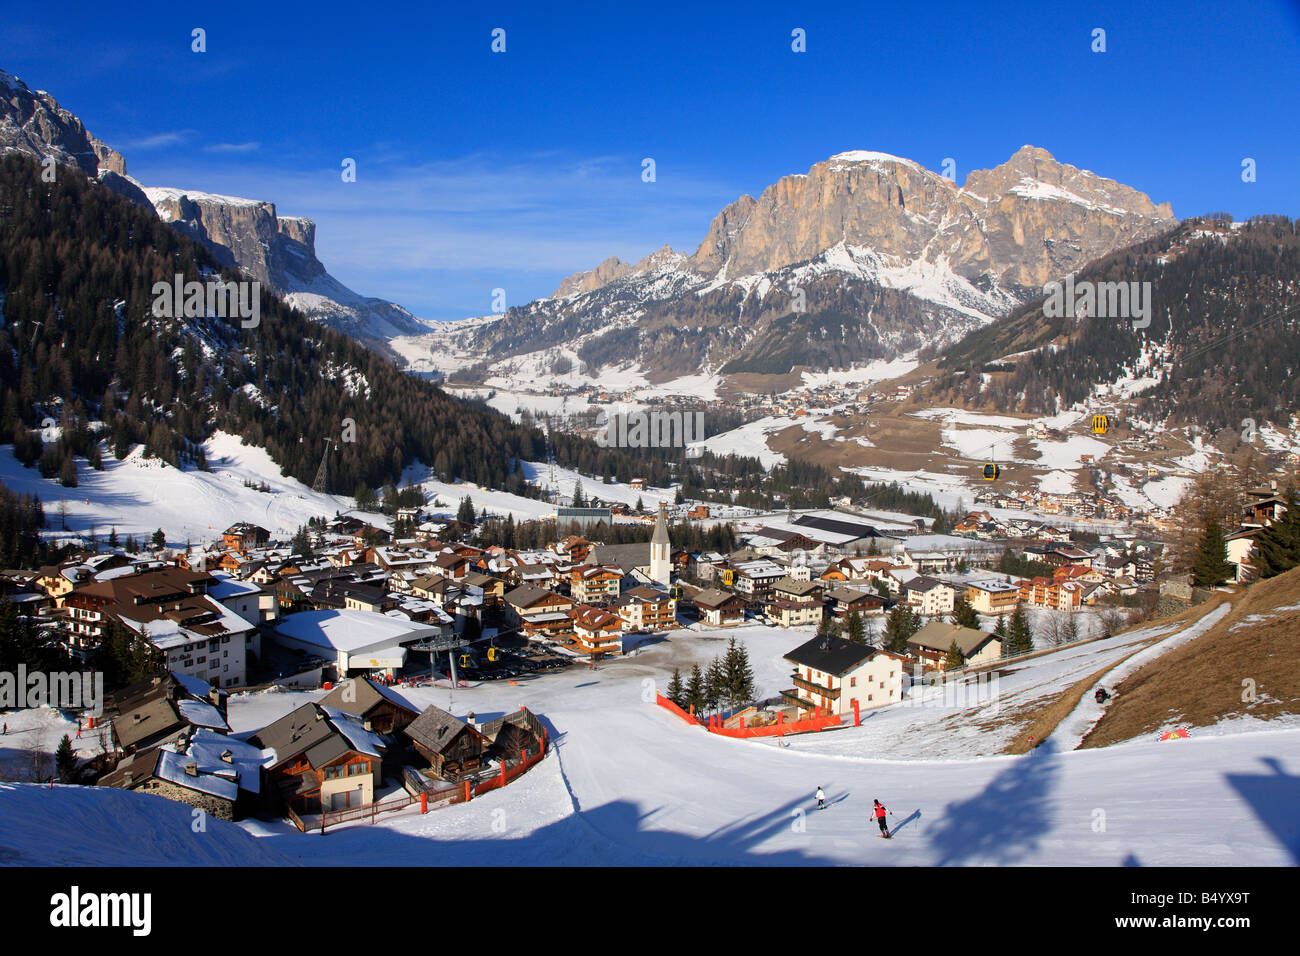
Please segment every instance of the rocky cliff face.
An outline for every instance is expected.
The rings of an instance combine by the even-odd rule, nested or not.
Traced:
[[[47,92],[30,90],[22,80],[0,70],[0,152],[17,151],[41,160],[51,156],[58,164],[77,167],[93,179],[98,179],[109,188],[147,208],[149,204],[138,184],[127,176],[125,159],[120,154],[90,134],[76,116],[64,109]]]
[[[396,304],[357,294],[330,276],[314,250],[315,224],[309,219],[278,216],[274,203],[173,188],[145,188],[127,175],[124,157],[90,134],[76,116],[61,107],[48,93],[31,91],[22,81],[0,70],[0,150],[15,150],[39,158],[51,156],[60,164],[74,166],[112,190],[155,212],[179,231],[202,243],[223,265],[243,272],[311,316],[392,356],[386,340],[397,336],[423,333],[429,327]]]
[[[170,188],[149,188],[144,191],[162,219],[204,244],[228,265],[236,266],[251,277],[280,292],[293,291],[293,287],[326,274],[326,269],[316,256],[314,248],[315,224],[309,220],[295,217],[278,218],[274,203]]]
[[[1168,206],[1156,207],[1147,196],[1121,184],[1057,162],[1046,150],[1025,146],[998,168],[971,172],[964,188],[910,161],[880,153],[850,151],[813,166],[807,175],[783,177],[756,200],[746,195],[719,213],[689,264],[700,276],[728,278],[770,271],[813,258],[838,243],[869,248],[886,260],[945,262],[954,273],[969,279],[987,278],[1003,286],[1035,287],[1119,247],[1147,237],[1174,223]]]
[[[908,160],[882,153],[853,150],[816,164],[806,174],[786,176],[755,197],[744,195],[718,213],[695,252],[688,256],[665,247],[632,266],[612,257],[593,270],[566,278],[553,297],[510,311],[494,322],[451,323],[427,342],[434,365],[440,350],[463,358],[476,352],[487,364],[548,349],[568,348],[596,373],[603,364],[636,365],[654,378],[704,369],[782,373],[795,365],[828,368],[950,342],[1031,298],[1045,283],[1175,225],[1171,209],[1118,182],[1057,162],[1046,150],[1025,146],[997,168],[972,172],[963,187]]]

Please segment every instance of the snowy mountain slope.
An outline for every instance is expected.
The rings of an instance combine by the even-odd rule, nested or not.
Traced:
[[[209,817],[202,821],[202,829],[196,833],[194,811],[189,806],[152,795],[109,788],[0,783],[0,864],[11,866],[286,866],[294,863],[265,841],[258,841],[238,826]]]

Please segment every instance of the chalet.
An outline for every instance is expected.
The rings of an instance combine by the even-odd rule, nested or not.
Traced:
[[[860,709],[872,708],[901,701],[905,658],[899,655],[829,635],[819,635],[784,655],[784,659],[794,665],[794,688],[781,692],[781,697],[798,708],[800,717],[810,716],[816,712],[844,715],[853,713],[853,702],[857,701]]]
[[[223,532],[221,541],[223,548],[238,551],[244,551],[265,546],[270,541],[270,532],[266,529],[256,525],[244,522],[240,522],[229,527]]]
[[[161,656],[168,670],[181,672],[223,687],[238,686],[244,683],[247,650],[257,641],[257,624],[247,621],[207,595],[207,589],[218,581],[210,575],[170,566],[112,577],[77,588],[62,600],[69,613],[68,648],[73,653],[83,657],[99,646],[113,621],[148,641]]]
[[[112,771],[98,778],[97,785],[148,793],[192,806],[217,819],[235,821],[256,812],[261,805],[263,766],[273,760],[273,754],[243,741],[201,727],[180,747],[169,744],[139,752],[120,762]]]
[[[553,591],[529,585],[523,585],[506,593],[503,599],[513,618],[524,634],[530,637],[543,637],[567,634],[572,626],[567,612],[575,605],[573,601]]]
[[[434,559],[432,567],[433,573],[438,573],[454,581],[463,580],[470,570],[470,560],[464,556],[453,552],[445,552],[440,554]]]
[[[480,731],[488,741],[491,754],[501,760],[513,761],[522,757],[525,751],[531,755],[539,754],[546,731],[538,717],[525,707],[515,710],[482,725]]]
[[[800,581],[787,576],[772,583],[770,590],[770,600],[784,600],[800,602],[812,602],[820,605],[824,586],[821,581]]]
[[[744,596],[751,607],[760,605],[771,596],[772,587],[775,582],[787,576],[787,570],[769,559],[734,563],[734,575],[733,584],[737,593]]]
[[[953,644],[956,643],[964,664],[974,665],[991,662],[1000,658],[1002,654],[1002,639],[993,633],[952,624],[941,620],[932,620],[906,641],[909,652],[927,666],[942,668]]]
[[[732,593],[716,589],[706,589],[696,594],[693,599],[693,603],[703,621],[714,627],[728,627],[740,625],[744,620],[746,604],[744,599]]]
[[[935,616],[952,613],[954,609],[957,589],[944,581],[924,575],[916,575],[902,586],[902,599],[911,607],[924,616]]]
[[[418,717],[421,711],[392,688],[365,677],[344,680],[321,700],[319,704],[347,713],[360,722],[365,729],[382,734],[389,734],[402,729]]]
[[[614,565],[581,565],[572,569],[569,574],[570,593],[574,601],[580,604],[604,604],[618,598],[624,574],[622,568]]]
[[[373,802],[375,791],[382,783],[381,768],[384,744],[378,735],[364,729],[360,722],[340,711],[315,703],[307,703],[252,735],[248,743],[274,753],[267,765],[267,772],[272,785],[286,804],[299,815],[368,805]]]
[[[1013,584],[997,580],[981,580],[968,583],[965,592],[965,599],[978,613],[988,615],[1009,615],[1014,612],[1019,602],[1019,588]]]
[[[888,601],[879,595],[851,588],[841,588],[831,589],[825,595],[832,616],[841,621],[850,613],[855,611],[861,616],[882,614]]]
[[[110,695],[103,707],[103,717],[108,723],[113,750],[126,754],[142,752],[182,737],[187,738],[199,728],[224,733],[231,732],[226,720],[224,693],[203,682],[170,673],[130,685]]]
[[[668,630],[676,627],[676,600],[669,594],[647,586],[639,586],[630,590],[616,601],[612,608],[622,619],[625,633],[649,632]]]
[[[568,611],[575,643],[580,651],[591,655],[593,659],[622,653],[623,622],[620,616],[605,609],[580,603]]]
[[[466,774],[474,773],[483,767],[490,740],[472,725],[431,704],[403,731],[419,754],[429,762],[431,774],[444,780],[454,781]]]
[[[1019,586],[1019,598],[1022,603],[1032,606],[1046,609],[1071,611],[1079,609],[1082,589],[1081,584],[1040,576],[1022,580]]]
[[[772,597],[764,604],[764,611],[770,622],[785,628],[791,628],[808,625],[819,625],[824,618],[825,610],[821,601],[813,600]]]

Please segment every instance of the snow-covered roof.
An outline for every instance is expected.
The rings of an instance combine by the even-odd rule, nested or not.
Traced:
[[[199,727],[219,729],[229,732],[230,728],[216,707],[207,702],[190,699],[177,700],[177,708],[181,716],[192,725]]]
[[[289,638],[335,651],[351,652],[362,649],[437,636],[438,628],[367,611],[344,609],[300,612],[279,619],[275,625],[276,631]]]

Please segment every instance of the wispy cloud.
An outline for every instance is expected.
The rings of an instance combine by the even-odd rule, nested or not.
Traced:
[[[147,150],[182,144],[193,136],[197,132],[192,129],[181,129],[183,130],[166,131],[123,142],[121,146],[122,150]]]
[[[221,153],[247,153],[254,152],[260,149],[262,143],[255,141],[242,143],[221,143],[205,146],[204,150],[208,152]]]

